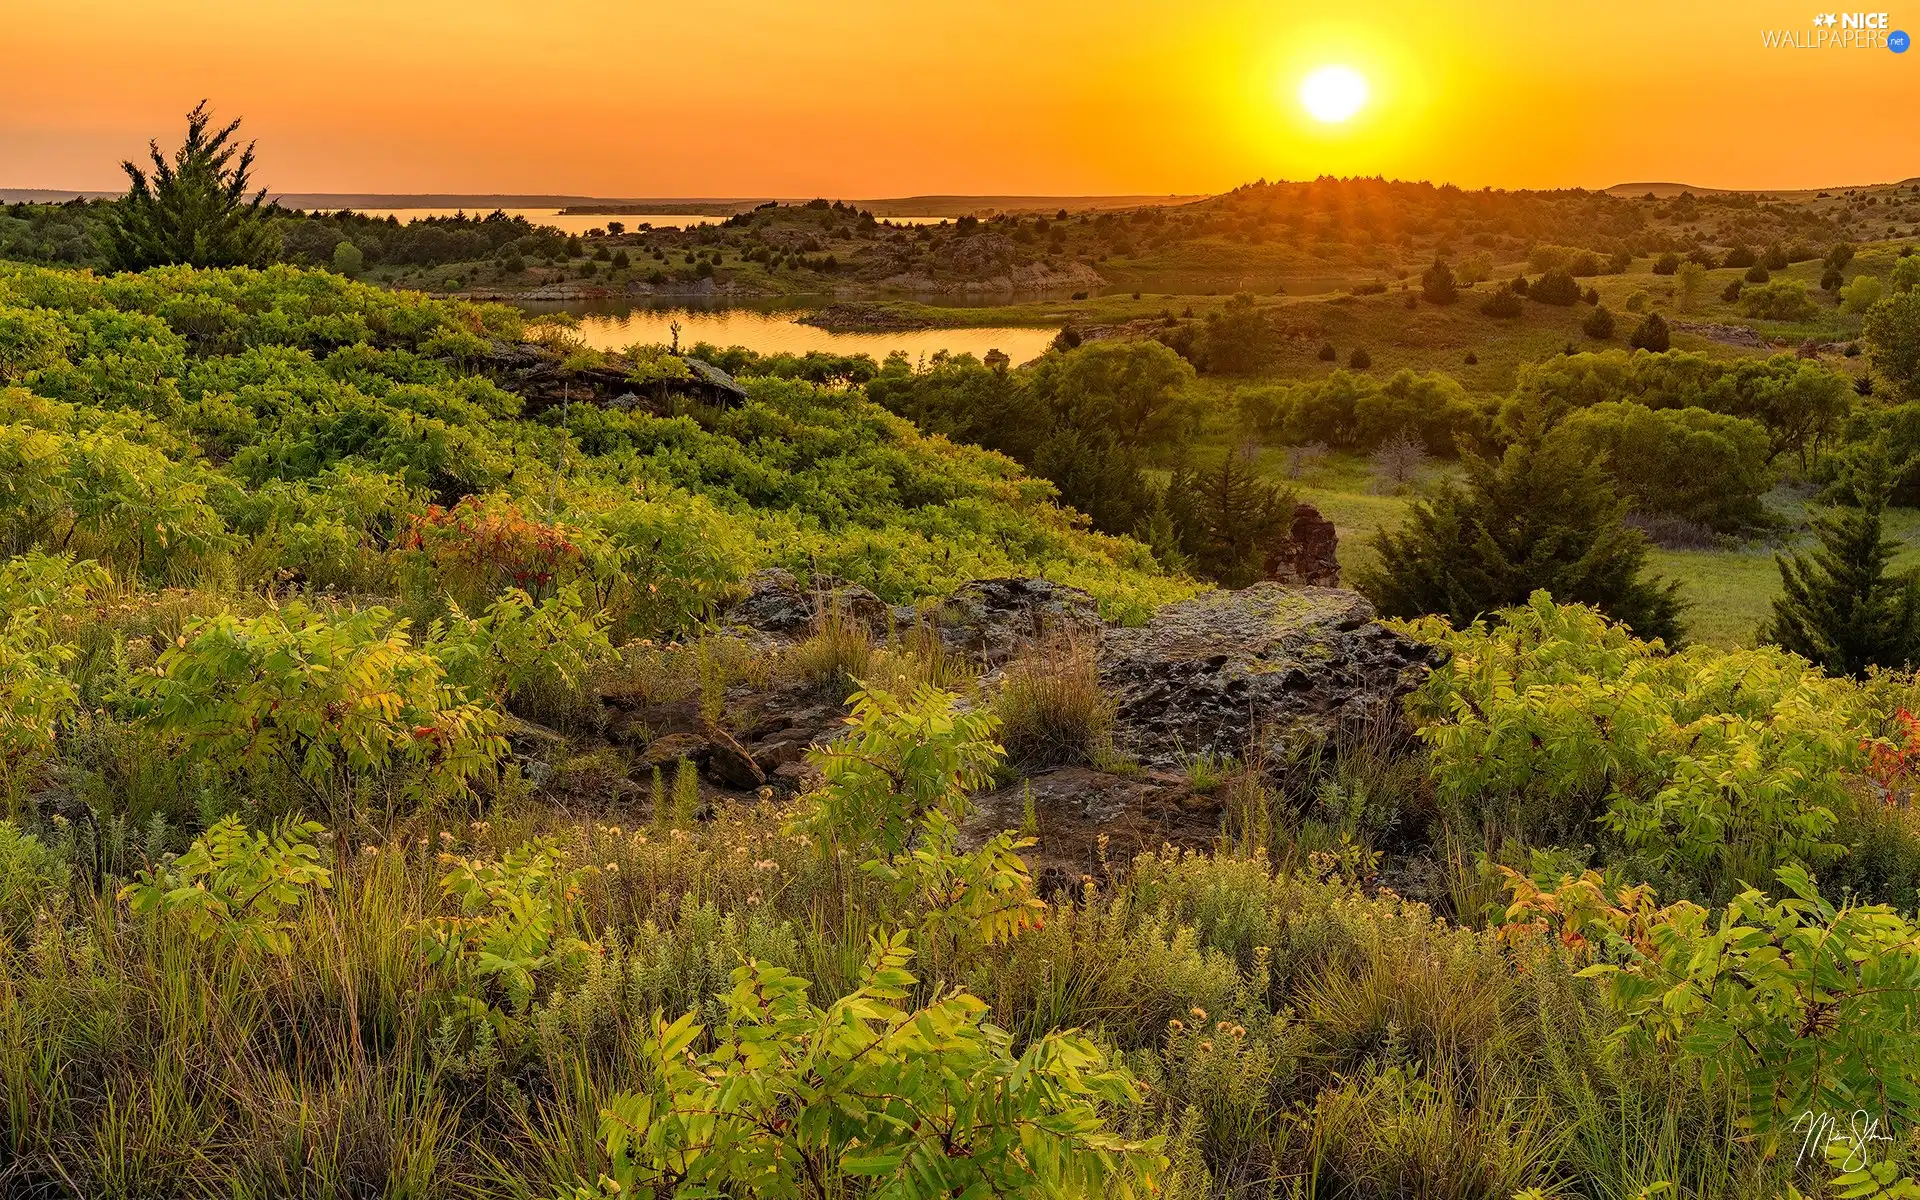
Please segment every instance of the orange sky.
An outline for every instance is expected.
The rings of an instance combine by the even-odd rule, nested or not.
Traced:
[[[1920,51],[1764,49],[1763,27],[1810,31],[1815,0],[1091,0],[462,0],[6,0],[0,24],[0,187],[118,188],[117,164],[156,134],[175,140],[183,112],[204,95],[261,142],[261,181],[285,191],[555,192],[616,196],[824,195],[871,198],[922,193],[1153,193],[1217,191],[1251,179],[1363,173],[1497,186],[1595,186],[1654,178],[1728,187],[1792,187],[1920,176]],[[1346,62],[1369,76],[1374,101],[1349,127],[1312,129],[1293,97],[1300,76],[1326,62]],[[1877,0],[1896,5],[1890,24],[1920,33],[1920,0]]]

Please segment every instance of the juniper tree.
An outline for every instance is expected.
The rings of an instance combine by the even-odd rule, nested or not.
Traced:
[[[1655,353],[1666,352],[1670,347],[1671,342],[1669,326],[1658,312],[1649,314],[1630,336],[1629,343],[1633,349],[1644,349]]]
[[[1624,525],[1626,506],[1593,458],[1559,444],[1543,443],[1536,432],[1511,445],[1498,461],[1465,455],[1466,485],[1447,484],[1432,501],[1416,503],[1401,529],[1379,531],[1371,541],[1376,565],[1361,571],[1356,585],[1386,616],[1407,617],[1436,613],[1458,626],[1525,601],[1534,590],[1545,589],[1556,601],[1589,604],[1644,637],[1674,638],[1679,630],[1678,585],[1647,576],[1647,542],[1641,533]]]
[[[1427,302],[1437,305],[1449,305],[1455,302],[1458,296],[1454,274],[1446,261],[1436,258],[1433,264],[1422,274],[1422,293]]]
[[[262,266],[274,259],[279,241],[263,210],[266,189],[251,190],[255,143],[241,147],[235,137],[241,123],[239,118],[210,133],[211,115],[204,100],[187,115],[187,137],[169,163],[154,142],[150,142],[151,176],[130,160],[121,164],[130,181],[130,191],[113,206],[103,225],[103,249],[112,268],[139,271],[160,265],[183,264],[198,267]]]
[[[1212,465],[1199,471],[1183,466],[1175,470],[1163,494],[1165,508],[1179,534],[1179,545],[1195,571],[1228,587],[1244,587],[1262,578],[1268,554],[1289,532],[1294,506],[1291,494],[1257,477],[1249,453],[1228,453]]]
[[[1872,666],[1904,668],[1920,657],[1920,573],[1889,574],[1888,569],[1900,546],[1883,532],[1883,511],[1891,491],[1891,474],[1884,446],[1877,445],[1862,456],[1850,489],[1853,502],[1815,518],[1814,529],[1821,545],[1811,553],[1776,557],[1784,593],[1773,601],[1773,618],[1761,631],[1761,640],[1798,654],[1833,674],[1862,675]]]

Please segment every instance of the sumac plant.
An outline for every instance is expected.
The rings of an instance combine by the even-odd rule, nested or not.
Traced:
[[[314,891],[331,887],[331,873],[320,865],[313,839],[324,828],[316,822],[285,823],[270,833],[247,829],[237,817],[228,816],[209,828],[184,854],[145,873],[119,893],[135,911],[175,921],[199,941],[215,941],[244,953],[290,954],[292,920]]]
[[[442,664],[411,641],[405,623],[384,607],[336,611],[296,603],[249,618],[228,613],[192,622],[150,670],[130,682],[132,707],[156,732],[176,737],[181,753],[224,770],[292,780],[325,810],[350,802],[362,781],[388,782],[409,798],[463,793],[476,774],[492,766],[507,750],[494,713],[467,699],[448,682]]]
[[[1045,906],[1032,892],[1030,871],[1018,851],[1033,842],[1002,831],[974,850],[961,850],[958,825],[972,809],[969,792],[987,783],[1003,752],[993,736],[999,722],[990,712],[962,710],[953,694],[924,685],[907,699],[870,686],[852,696],[848,736],[811,755],[824,781],[808,798],[798,822],[829,851],[849,853],[864,872],[889,885],[904,910],[919,913],[923,949],[935,952],[962,945],[995,944],[1039,923]]]
[[[512,502],[468,497],[450,509],[434,506],[411,521],[399,541],[399,549],[412,554],[419,568],[410,573],[423,591],[440,591],[471,607],[481,607],[495,593],[516,587],[539,599],[580,565],[582,554],[574,535],[564,527],[530,519]]]
[[[1536,842],[1578,839],[1598,824],[1662,868],[1722,897],[1788,863],[1820,865],[1842,853],[1833,836],[1848,780],[1867,766],[1861,739],[1872,718],[1864,693],[1777,648],[1725,651],[1701,646],[1670,653],[1659,643],[1642,641],[1587,607],[1555,604],[1541,591],[1525,605],[1457,632],[1433,617],[1413,623],[1414,633],[1445,648],[1450,658],[1409,701],[1408,710],[1430,749],[1436,788],[1457,819]]]
[[[1642,1048],[1687,1060],[1711,1079],[1732,1082],[1745,1101],[1745,1118],[1760,1136],[1777,1141],[1797,1122],[1825,1115],[1844,1125],[1859,1111],[1890,1125],[1906,1126],[1920,1115],[1920,1081],[1911,1068],[1920,1058],[1920,930],[1910,917],[1884,905],[1832,905],[1801,867],[1783,867],[1775,875],[1787,898],[1773,899],[1753,888],[1742,892],[1716,913],[1685,901],[1671,905],[1649,922],[1625,906],[1590,908],[1580,913],[1590,939],[1598,925],[1627,961],[1597,963],[1583,973],[1606,978],[1614,1005],[1627,1021],[1621,1036]]]
[[[1165,1163],[1158,1140],[1131,1140],[1108,1127],[1106,1113],[1140,1103],[1139,1086],[1089,1039],[1074,1031],[1049,1033],[1015,1055],[1009,1034],[985,1022],[986,1004],[962,990],[938,991],[918,1009],[906,1003],[916,987],[904,935],[875,942],[856,990],[822,1007],[810,999],[808,982],[781,968],[753,961],[734,970],[722,1022],[708,1031],[689,1014],[671,1022],[659,1017],[642,1047],[649,1067],[646,1087],[614,1096],[602,1111],[602,1141],[611,1167],[596,1187],[576,1186],[561,1198],[721,1196],[805,1200],[861,1195],[909,1200],[968,1196],[1131,1196],[1152,1193]]]

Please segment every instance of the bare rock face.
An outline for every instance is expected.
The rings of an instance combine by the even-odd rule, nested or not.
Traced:
[[[1243,590],[1212,592],[1163,608],[1145,627],[1123,628],[1101,621],[1091,595],[1047,580],[1010,578],[970,581],[934,607],[892,610],[866,589],[829,579],[805,587],[784,571],[754,575],[749,595],[727,618],[777,645],[804,637],[828,596],[874,626],[926,621],[948,648],[992,671],[1060,635],[1093,647],[1101,685],[1116,706],[1115,746],[1139,766],[1121,773],[1074,765],[1046,771],[982,797],[963,829],[975,841],[1022,824],[1030,798],[1040,841],[1026,856],[1045,886],[1070,889],[1165,843],[1202,847],[1220,832],[1224,796],[1197,790],[1185,767],[1197,755],[1231,758],[1277,770],[1311,747],[1338,748],[1383,723],[1392,728],[1404,721],[1399,702],[1442,660],[1438,651],[1377,624],[1372,606],[1356,592],[1265,582]],[[743,699],[753,716],[736,725],[737,742],[664,711],[634,714],[654,737],[686,729],[697,737],[667,741],[666,754],[694,758],[712,783],[742,790],[759,779],[781,791],[802,790],[814,780],[804,754],[843,730],[840,708],[819,697],[777,692]],[[1309,510],[1297,569],[1320,579],[1333,569],[1331,527],[1316,541],[1323,519]]]
[[[1094,598],[1082,590],[1043,579],[1001,578],[970,581],[954,591],[934,612],[934,624],[944,644],[991,667],[1001,665],[1021,651],[1051,636],[1096,638],[1103,626]]]
[[[875,635],[884,635],[894,616],[892,608],[866,587],[830,576],[818,576],[803,586],[791,573],[778,567],[755,571],[747,580],[748,594],[728,611],[728,622],[749,631],[785,638],[805,637],[823,609],[832,608],[867,625]]]
[[[1196,793],[1183,773],[1150,770],[1122,776],[1084,767],[1065,767],[1051,770],[977,798],[977,807],[962,826],[962,835],[978,843],[1002,830],[1021,828],[1030,798],[1036,822],[1037,844],[1021,853],[1044,891],[1073,888],[1083,877],[1103,878],[1113,868],[1122,868],[1137,854],[1168,844],[1200,847],[1209,843],[1220,830],[1222,801],[1218,795]]]
[[[1358,593],[1318,587],[1293,588],[1265,582],[1242,590],[1209,593],[1163,608],[1146,627],[1108,629],[1098,657],[1101,682],[1117,704],[1118,747],[1150,766],[1171,767],[1194,755],[1208,754],[1278,763],[1308,746],[1357,736],[1373,723],[1401,721],[1399,702],[1440,660],[1437,650],[1376,624],[1374,608]]]
[[[1265,574],[1267,578],[1276,582],[1295,585],[1334,588],[1340,585],[1340,567],[1337,557],[1338,539],[1335,527],[1311,504],[1299,503],[1295,507],[1288,537],[1267,560]]]

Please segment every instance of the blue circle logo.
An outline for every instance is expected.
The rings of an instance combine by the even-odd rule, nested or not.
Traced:
[[[1907,51],[1911,43],[1910,35],[1904,31],[1893,31],[1888,36],[1887,42],[1889,49],[1896,53],[1903,53]]]

